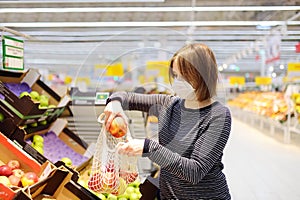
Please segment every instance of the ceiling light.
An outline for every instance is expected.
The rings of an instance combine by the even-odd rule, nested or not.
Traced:
[[[142,21],[129,21],[127,22],[24,22],[18,23],[20,22],[14,22],[0,23],[0,26],[9,27],[33,27],[37,28],[48,27],[167,27],[169,26],[174,27],[189,26],[190,21],[146,21],[148,22]],[[194,26],[255,26],[262,21],[193,21]],[[282,21],[266,21],[263,23],[267,23],[271,26],[277,26],[286,23]],[[300,25],[300,21],[293,21],[292,25]]]
[[[62,7],[54,8],[1,8],[0,13],[38,13],[51,12],[55,13],[68,12],[189,12],[193,11],[198,12],[211,12],[234,11],[295,11],[300,10],[300,6],[235,6],[217,7],[213,6],[197,7],[160,7],[155,6],[151,7],[70,7],[66,8]]]
[[[163,2],[166,0],[20,0],[16,1],[2,0],[1,3],[6,3],[4,4],[11,3],[9,4],[14,3],[116,3],[114,2],[121,3],[139,3],[156,2]]]

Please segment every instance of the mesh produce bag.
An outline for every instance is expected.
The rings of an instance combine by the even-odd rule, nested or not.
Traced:
[[[116,138],[110,132],[106,130],[104,122],[103,117],[105,117],[104,113],[99,116],[98,120],[102,125],[101,131],[98,137],[96,145],[96,149],[94,154],[93,161],[90,178],[88,183],[88,187],[95,192],[100,193],[111,193],[115,195],[119,195],[124,193],[127,187],[127,184],[132,182],[137,179],[138,175],[137,164],[137,158],[118,154],[116,151],[116,145],[120,142],[126,142],[126,138],[131,136],[127,126],[127,132],[125,136]]]

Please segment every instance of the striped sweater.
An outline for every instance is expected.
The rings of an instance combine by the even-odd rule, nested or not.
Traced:
[[[159,142],[150,139],[146,139],[144,144],[143,155],[147,157],[161,167],[160,176],[160,190],[162,199],[193,199],[197,200],[202,199],[231,199],[225,176],[222,172],[223,167],[222,160],[223,151],[228,139],[231,128],[231,117],[229,109],[217,101],[208,106],[198,109],[192,109],[184,107],[184,100],[177,97],[159,94],[150,95],[122,92],[118,92],[111,95],[109,100],[119,100],[124,110],[138,110],[150,113],[157,113],[159,121],[158,126]]]

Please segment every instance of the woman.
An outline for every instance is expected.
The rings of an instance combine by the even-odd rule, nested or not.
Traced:
[[[146,112],[153,109],[158,110],[159,142],[149,139],[132,139],[125,143],[120,143],[118,146],[119,153],[135,156],[145,156],[160,166],[160,191],[162,199],[231,199],[225,176],[222,172],[223,166],[222,161],[223,151],[228,140],[231,128],[231,117],[229,109],[217,101],[212,100],[216,95],[216,91],[218,76],[218,70],[215,57],[212,51],[205,44],[190,44],[182,48],[173,56],[170,66],[170,78],[174,79],[172,86],[176,96],[157,94],[150,95],[125,92],[119,92],[112,94],[108,100],[105,110],[106,116],[106,128],[109,128],[112,119],[117,115],[124,115],[123,110],[138,110]]]

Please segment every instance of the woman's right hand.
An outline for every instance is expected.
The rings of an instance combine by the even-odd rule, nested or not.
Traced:
[[[128,121],[123,109],[120,102],[116,100],[109,102],[106,106],[104,110],[105,116],[105,120],[106,130],[109,130],[109,128],[112,122],[115,117],[119,116],[125,119],[126,125],[128,125]]]

